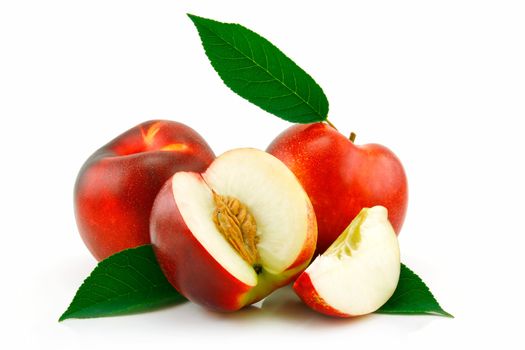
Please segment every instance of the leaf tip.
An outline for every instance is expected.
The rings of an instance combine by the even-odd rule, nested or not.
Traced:
[[[444,310],[442,310],[442,316],[450,318],[455,318],[455,316],[449,313]]]
[[[197,22],[200,22],[207,19],[190,13],[187,13],[188,18],[195,24],[197,24]]]

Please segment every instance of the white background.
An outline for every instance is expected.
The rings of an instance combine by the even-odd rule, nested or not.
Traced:
[[[523,347],[524,277],[525,143],[525,7],[523,1],[257,1],[55,1],[0,1],[1,234],[1,348],[114,348],[121,345],[139,349],[163,346],[170,348],[207,343],[213,348],[306,347],[340,348],[379,347],[411,349],[469,346]],[[403,261],[421,275],[445,309],[454,314],[456,319],[374,315],[353,320],[328,319],[307,310],[287,289],[271,296],[262,306],[227,315],[216,314],[190,304],[145,314],[112,318],[56,322],[79,286],[96,264],[77,233],[72,206],[73,183],[81,164],[94,150],[130,127],[148,119],[163,118],[181,121],[200,131],[218,154],[233,147],[251,146],[264,149],[277,134],[289,125],[239,98],[223,85],[205,57],[196,31],[185,12],[229,22],[239,22],[268,38],[311,74],[323,88],[330,101],[330,119],[343,133],[357,132],[357,143],[379,142],[389,147],[399,155],[409,176],[410,198],[408,214],[400,239]]]

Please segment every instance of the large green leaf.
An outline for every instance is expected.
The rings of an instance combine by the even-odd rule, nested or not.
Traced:
[[[195,25],[199,33],[206,53],[212,65],[227,86],[237,94],[265,110],[290,122],[307,123],[326,120],[328,113],[328,101],[322,89],[309,75],[269,41],[256,33],[238,24],[224,23],[192,15],[188,15]]]
[[[401,273],[397,288],[392,296],[376,313],[393,314],[428,314],[439,315],[449,317],[454,317],[441,308],[441,307],[422,279],[403,264],[401,264]]]
[[[181,302],[185,300],[169,283],[162,272],[155,258],[151,245],[145,245],[137,248],[129,249],[115,254],[100,262],[80,287],[69,307],[62,315],[59,322],[69,318],[87,318],[118,315],[139,312]]]
[[[180,303],[186,301],[169,283],[163,274],[155,258],[151,245],[147,245],[122,251],[100,262],[78,290],[68,309],[64,312],[59,321],[71,318],[88,318],[120,315],[147,311],[161,307]],[[401,273],[398,285],[392,297],[375,313],[394,314],[430,314],[454,317],[442,309],[423,281],[405,265],[401,264]]]

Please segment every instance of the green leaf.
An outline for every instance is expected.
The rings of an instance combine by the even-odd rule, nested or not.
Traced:
[[[125,250],[115,254],[100,262],[80,287],[68,308],[62,315],[59,322],[69,318],[87,318],[127,314],[145,311],[164,306],[179,303],[185,300],[169,283],[158,265],[151,245],[145,245],[135,248]]]
[[[401,270],[400,277],[397,288],[392,296],[376,313],[391,314],[426,314],[439,315],[449,317],[453,317],[452,315],[443,310],[424,282],[416,274],[403,264],[401,264]]]
[[[328,101],[322,89],[309,75],[269,41],[256,33],[238,24],[224,23],[188,14],[198,30],[205,51],[212,65],[227,86],[236,93],[264,110],[290,122],[305,123],[316,122],[326,120],[328,113]]]

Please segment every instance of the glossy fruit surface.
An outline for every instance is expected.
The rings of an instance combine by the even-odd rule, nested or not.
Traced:
[[[196,131],[181,123],[163,120],[153,120],[141,124],[123,133],[95,152],[83,165],[77,177],[74,193],[74,202],[77,225],[83,240],[95,258],[99,261],[121,250],[149,243],[149,218],[154,199],[162,186],[175,172],[184,170],[195,171],[204,171],[216,156],[206,142]]]
[[[396,233],[400,232],[405,217],[408,201],[408,188],[406,174],[400,161],[394,153],[384,146],[377,144],[356,145],[332,127],[324,123],[293,125],[280,134],[269,146],[267,150],[286,164],[297,177],[308,194],[315,210],[318,226],[318,244],[316,255],[324,252],[364,207],[383,206],[388,209],[389,219]]]

